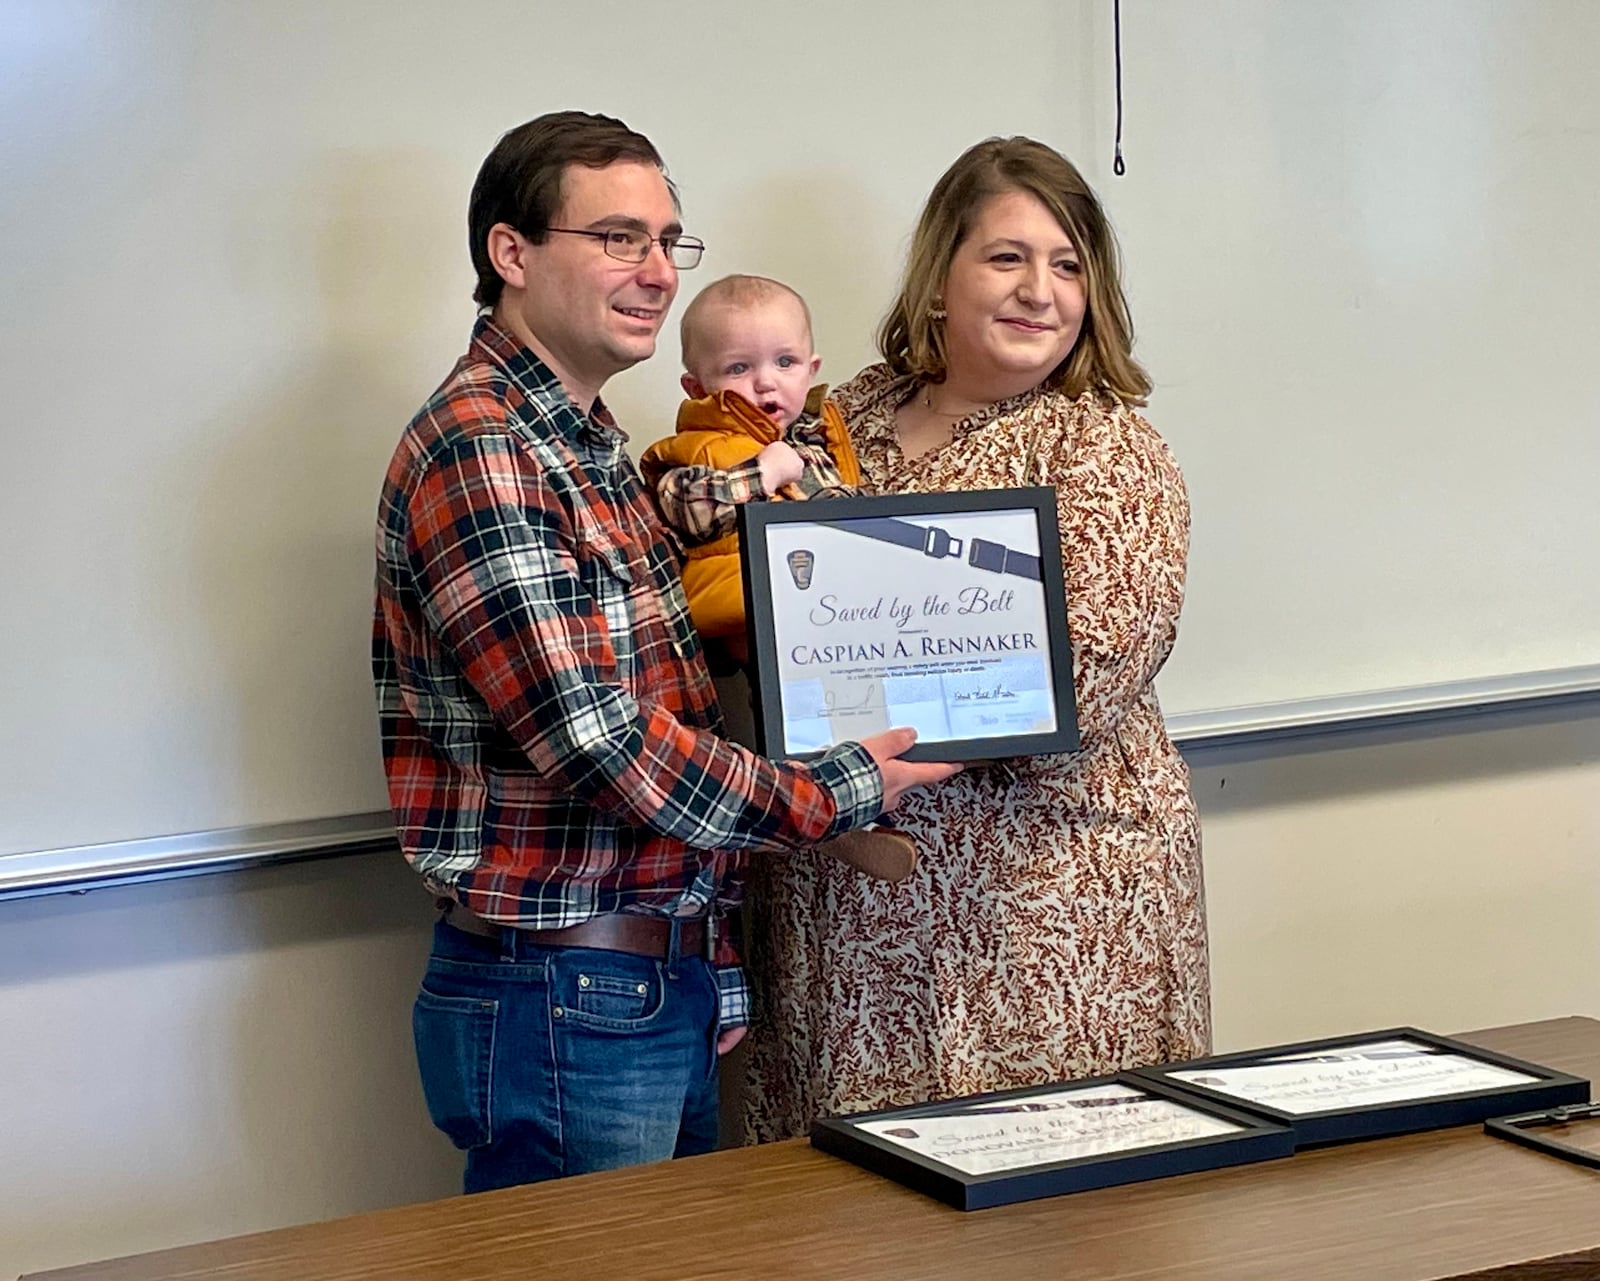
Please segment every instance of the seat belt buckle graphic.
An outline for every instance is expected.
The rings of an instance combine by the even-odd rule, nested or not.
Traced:
[[[935,526],[928,526],[925,532],[923,550],[925,555],[935,558],[960,557],[963,550],[963,539],[952,538],[945,529]]]
[[[979,538],[972,538],[969,544],[968,563],[974,567],[995,573],[1005,573],[1008,549],[1002,544]]]

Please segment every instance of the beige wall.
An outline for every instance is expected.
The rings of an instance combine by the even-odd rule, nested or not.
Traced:
[[[93,892],[0,903],[0,1083],[7,1099],[0,1131],[0,1275],[436,1197],[460,1190],[456,1154],[427,1122],[409,1041],[409,1002],[425,956],[429,900],[397,855],[356,857]]]
[[[1600,706],[1468,717],[1402,731],[1364,732],[1190,755],[1204,822],[1207,888],[1212,940],[1216,1040],[1222,1049],[1408,1022],[1442,1032],[1574,1013],[1600,1014]]]
[[[7,1101],[0,1137],[0,1275],[448,1195],[458,1187],[458,1158],[427,1126],[409,1045],[409,1003],[426,947],[428,901],[396,857],[366,856],[60,897],[0,903],[0,1075]],[[1600,706],[1500,714],[1397,731],[1365,732],[1193,754],[1204,817],[1219,1049],[1409,1022],[1438,1032],[1572,1013],[1599,1014]]]

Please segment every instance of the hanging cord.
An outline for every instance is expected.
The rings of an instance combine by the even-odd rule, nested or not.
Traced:
[[[1123,94],[1120,16],[1120,0],[1113,0],[1116,115],[1113,171],[1116,176],[1123,176],[1126,171],[1122,150],[1123,118]]]

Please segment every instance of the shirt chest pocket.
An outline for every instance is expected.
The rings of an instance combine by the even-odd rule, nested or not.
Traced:
[[[678,577],[678,566],[667,543],[654,540],[638,546],[616,532],[597,523],[578,527],[580,568],[583,585],[604,614],[613,650],[622,670],[643,681],[647,672],[658,671],[664,658],[670,664],[680,664],[690,658],[696,644]]]
[[[597,522],[589,521],[579,525],[575,532],[578,538],[577,556],[579,577],[583,587],[603,614],[613,642],[632,631],[635,625],[634,610],[631,602],[636,590],[639,571],[628,547]]]

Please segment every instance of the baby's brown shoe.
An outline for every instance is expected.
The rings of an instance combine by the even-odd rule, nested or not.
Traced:
[[[915,843],[904,831],[886,827],[868,827],[842,833],[821,843],[817,848],[869,877],[889,882],[899,882],[909,876],[916,864],[918,855]]]

